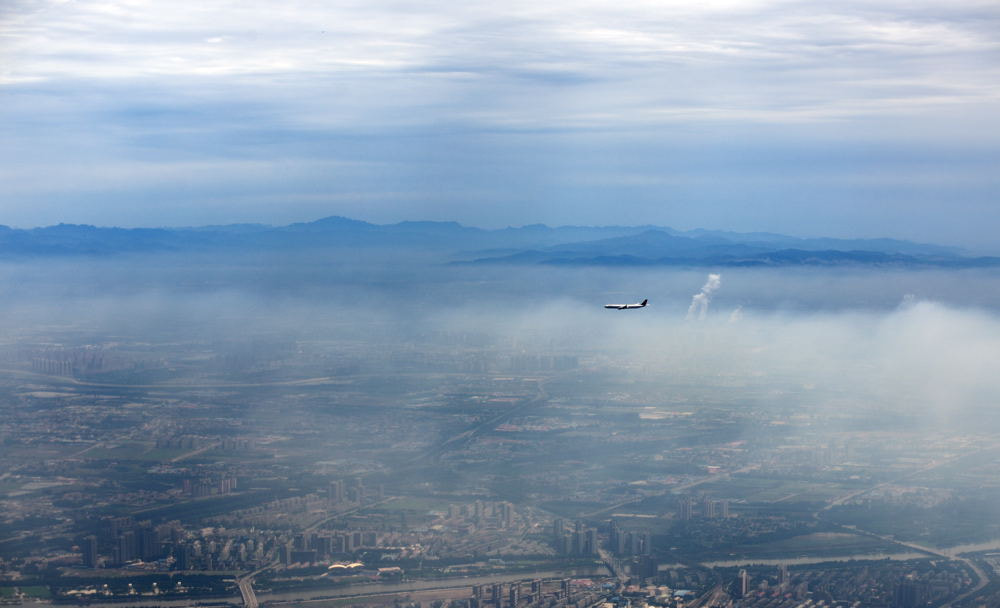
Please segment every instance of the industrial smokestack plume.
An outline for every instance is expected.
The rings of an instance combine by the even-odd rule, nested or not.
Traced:
[[[693,319],[704,320],[707,314],[708,307],[713,293],[721,286],[721,274],[709,274],[706,282],[702,287],[699,293],[694,295],[686,316],[687,321]]]
[[[743,306],[739,305],[734,309],[730,315],[729,320],[730,323],[736,323],[742,320],[743,316]]]

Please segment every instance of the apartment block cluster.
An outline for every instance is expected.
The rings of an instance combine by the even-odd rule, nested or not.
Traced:
[[[717,518],[726,519],[730,517],[730,501],[726,500],[715,500],[705,496],[700,502],[691,497],[685,497],[680,502],[678,510],[678,518],[682,521],[687,521],[693,519],[696,514],[707,519],[713,519]]]
[[[149,522],[135,523],[131,517],[117,517],[106,520],[100,538],[96,535],[87,535],[80,543],[83,567],[96,568],[101,566],[100,549],[110,547],[110,556],[109,565],[121,566],[136,560],[151,561],[159,559],[165,555],[161,541],[161,528],[152,526]]]
[[[374,487],[366,487],[360,477],[356,477],[345,480],[341,479],[330,482],[327,492],[327,497],[331,506],[336,506],[345,502],[356,503],[374,502],[384,499],[384,487],[380,484]]]
[[[332,535],[300,534],[294,537],[281,533],[216,528],[185,533],[183,539],[173,544],[173,569],[186,571],[241,570],[255,569],[276,561],[287,567],[296,564],[313,564],[320,561],[331,561],[338,549],[349,546],[353,549],[374,544],[375,538],[356,538],[352,535],[342,536],[340,542]]]
[[[189,478],[183,480],[182,485],[182,490],[184,495],[198,498],[216,495],[226,495],[234,492],[237,488],[237,479],[234,477],[228,477],[224,476],[216,479],[208,478],[193,479]]]
[[[282,544],[278,551],[278,558],[282,565],[287,566],[294,564],[312,564],[322,561],[327,561],[339,555],[353,552],[359,549],[377,547],[379,539],[374,531],[345,531],[320,534],[314,533],[297,535],[291,543]]]
[[[545,608],[568,607],[581,608],[592,605],[600,596],[600,588],[594,586],[591,581],[574,581],[570,579],[561,579],[553,581],[544,581],[539,578],[529,581],[521,581],[507,584],[497,583],[486,585],[477,585],[472,588],[472,598],[469,602],[469,608]]]
[[[567,527],[567,523],[563,518],[558,518],[553,521],[553,528],[552,532],[556,549],[559,554],[569,556],[576,556],[597,555],[600,548],[596,529],[584,527],[583,523],[579,521],[574,522],[571,529]]]
[[[471,522],[476,525],[483,525],[490,524],[499,529],[506,529],[512,527],[515,510],[512,504],[508,502],[486,502],[477,499],[472,505],[466,504],[457,505],[451,504],[448,508],[448,520],[463,519],[467,520],[471,518]]]
[[[786,566],[779,566],[776,575],[763,569],[741,568],[729,588],[733,606],[740,608],[797,608],[801,606],[884,606],[888,608],[916,608],[924,606],[938,605],[968,588],[972,581],[957,563],[940,560],[921,560],[909,562],[885,561],[856,566],[845,565],[839,568],[798,570],[791,574]],[[821,601],[823,597],[833,599],[827,602]]]
[[[375,531],[353,530],[306,534],[291,537],[281,534],[241,534],[237,531],[246,527],[233,528],[225,535],[204,532],[212,528],[188,532],[176,522],[155,526],[147,522],[136,522],[130,517],[107,518],[98,535],[85,536],[79,543],[82,565],[87,568],[110,567],[148,568],[158,561],[162,567],[178,570],[214,570],[218,568],[254,567],[274,558],[285,565],[328,561],[360,549],[376,547],[380,539]],[[292,512],[299,508],[305,513],[332,508],[349,509],[363,500],[375,499],[381,495],[381,488],[365,489],[360,479],[331,482],[327,496],[292,497],[268,504],[275,513]],[[222,476],[215,478],[188,478],[183,481],[183,494],[198,497],[230,494],[237,489],[237,477]],[[246,514],[239,519],[246,520],[251,514]]]
[[[377,502],[384,498],[384,489],[381,484],[371,487],[365,486],[360,478],[332,481],[326,489],[304,495],[278,499],[249,508],[232,511],[227,514],[206,518],[206,521],[218,526],[261,529],[278,528],[286,528],[290,525],[306,527],[315,519],[317,513],[325,512],[331,514],[346,511],[362,505]]]
[[[256,534],[251,539],[234,533],[223,536],[214,533],[211,528],[193,532],[186,531],[177,521],[154,526],[147,522],[135,522],[130,516],[106,519],[99,535],[88,535],[80,541],[81,562],[84,568],[108,567],[147,570],[214,570],[218,568],[234,568],[261,566],[272,555],[279,539],[273,535]]]
[[[172,566],[174,570],[185,571],[207,571],[257,568],[269,562],[275,554],[275,547],[280,546],[280,538],[270,534],[239,534],[232,536],[225,536],[214,534],[197,534],[192,538],[189,534],[184,540],[173,544],[172,551],[173,561]]]
[[[619,557],[634,556],[648,556],[652,554],[653,545],[651,531],[624,531],[615,520],[610,520],[609,525],[609,548],[614,555]]]

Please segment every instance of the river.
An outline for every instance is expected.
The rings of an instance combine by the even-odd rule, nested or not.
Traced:
[[[776,559],[747,558],[741,559],[701,562],[705,567],[734,567],[754,564],[767,565],[795,565],[812,564],[828,562],[845,562],[855,560],[906,560],[932,557],[924,553],[914,552],[899,552],[897,553],[877,553],[829,556],[805,556]]]

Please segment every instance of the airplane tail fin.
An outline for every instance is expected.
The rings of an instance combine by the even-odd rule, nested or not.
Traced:
[[[641,306],[646,306],[648,301],[649,300],[645,299],[641,302]]]

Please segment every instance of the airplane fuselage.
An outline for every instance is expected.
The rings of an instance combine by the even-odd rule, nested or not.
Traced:
[[[646,307],[648,300],[644,299],[642,302],[634,304],[608,304],[603,307],[609,309],[623,310],[636,309],[642,308]]]

